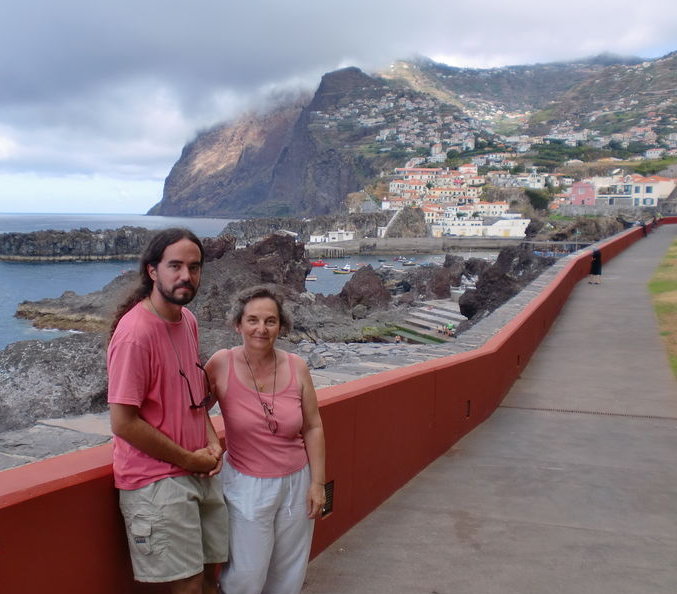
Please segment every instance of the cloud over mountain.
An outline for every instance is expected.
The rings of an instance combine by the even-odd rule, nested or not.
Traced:
[[[567,3],[545,3],[528,0],[513,4],[492,0],[478,5],[432,0],[420,6],[399,0],[366,3],[349,0],[340,3],[258,0],[248,3],[227,3],[220,0],[200,0],[191,3],[154,0],[114,2],[27,0],[3,6],[0,18],[0,201],[12,195],[11,179],[18,175],[52,179],[56,200],[60,183],[75,175],[108,177],[127,185],[152,181],[159,185],[183,146],[199,129],[234,116],[275,90],[315,86],[324,72],[352,64],[368,70],[384,66],[393,59],[420,54],[465,66],[499,65],[574,58],[606,51],[652,57],[671,51],[677,33],[677,8],[661,0],[648,0],[640,4],[623,1],[612,6],[575,0]],[[149,195],[147,206],[158,198]],[[0,202],[2,211],[11,205]]]

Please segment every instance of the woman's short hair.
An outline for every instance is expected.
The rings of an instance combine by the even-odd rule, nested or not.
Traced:
[[[272,287],[264,285],[259,285],[242,290],[236,295],[235,302],[231,311],[230,319],[233,326],[237,327],[242,321],[246,306],[251,300],[262,298],[268,298],[273,300],[277,307],[281,331],[286,333],[290,331],[293,325],[291,317],[284,307],[284,299],[280,293]]]

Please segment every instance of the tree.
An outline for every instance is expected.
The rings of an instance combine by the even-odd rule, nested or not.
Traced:
[[[549,197],[547,192],[535,189],[527,188],[525,191],[530,203],[535,210],[547,210],[549,203]]]

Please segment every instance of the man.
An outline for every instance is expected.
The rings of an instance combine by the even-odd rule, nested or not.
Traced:
[[[228,520],[220,483],[215,475],[220,471],[222,450],[207,412],[207,382],[199,357],[197,323],[193,314],[183,307],[193,299],[199,286],[204,255],[201,241],[186,229],[168,229],[155,235],[141,257],[140,268],[141,282],[134,294],[119,308],[108,350],[108,395],[114,439],[113,467],[116,487],[120,490],[120,507],[125,520],[135,579],[144,582],[167,582],[173,594],[212,594],[217,592],[215,565],[227,560]]]

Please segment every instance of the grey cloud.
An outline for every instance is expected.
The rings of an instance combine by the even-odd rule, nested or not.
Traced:
[[[530,0],[507,3],[502,0],[488,0],[480,4],[437,0],[416,4],[404,0],[327,2],[302,0],[255,0],[245,3],[222,0],[116,0],[25,0],[0,7],[0,139],[7,136],[24,149],[0,161],[0,168],[24,170],[48,169],[81,171],[112,170],[152,176],[167,169],[196,130],[231,117],[246,108],[259,105],[265,91],[316,86],[322,73],[350,63],[373,70],[395,59],[413,55],[446,56],[461,63],[512,64],[580,57],[601,51],[641,54],[649,48],[668,47],[677,39],[677,8],[660,0],[606,2],[583,0],[554,3]]]

